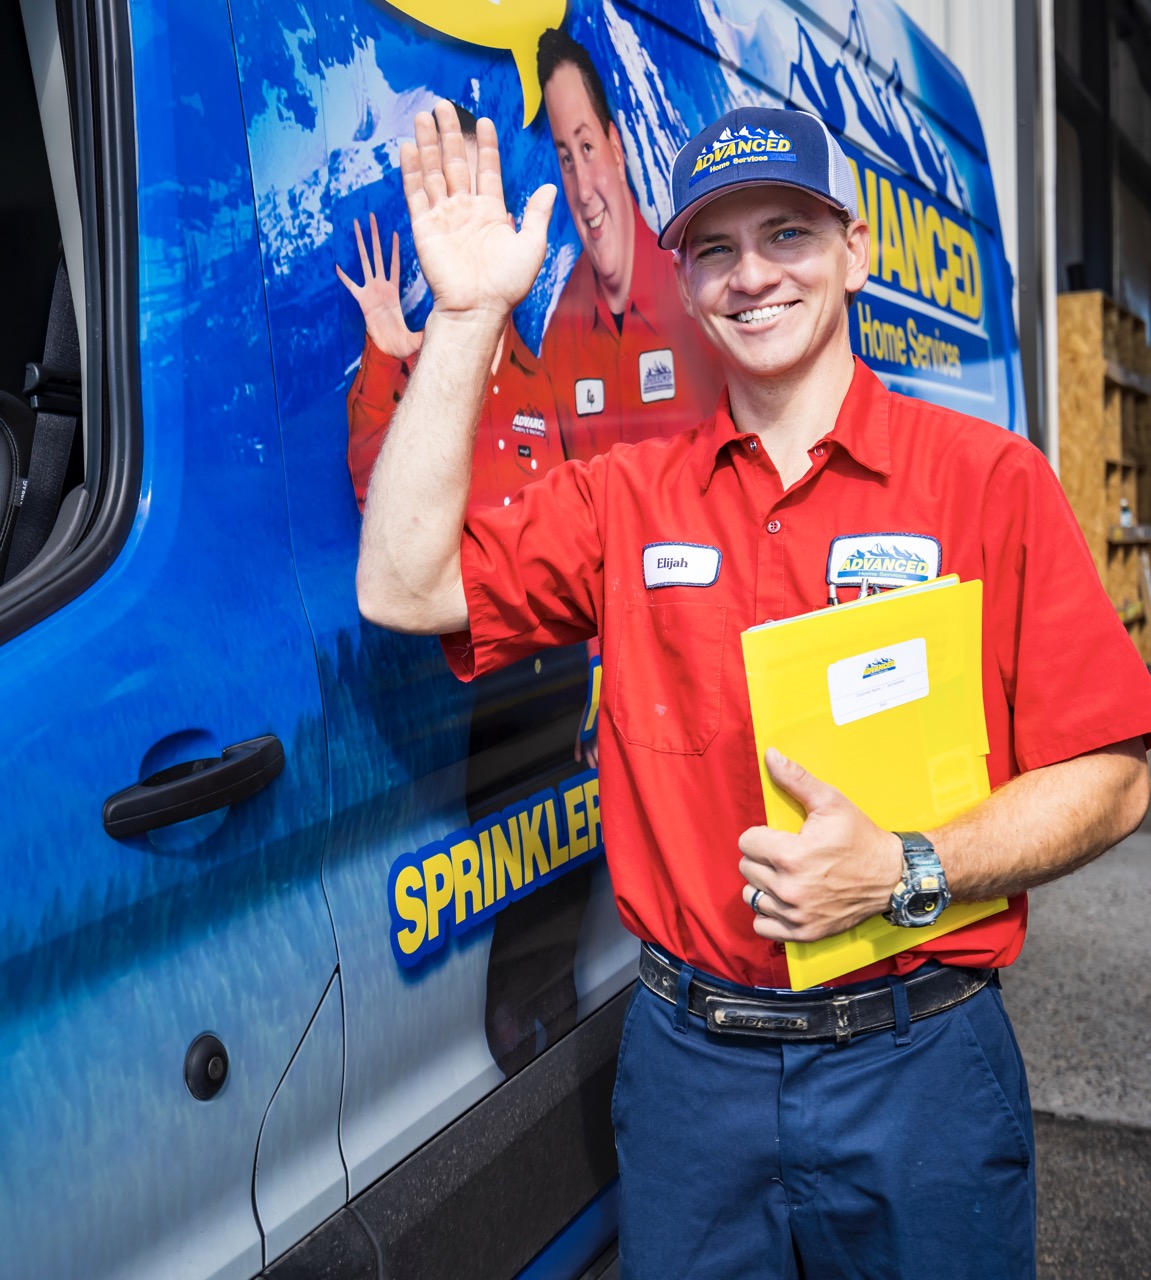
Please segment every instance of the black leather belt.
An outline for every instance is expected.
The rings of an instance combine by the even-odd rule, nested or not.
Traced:
[[[688,990],[688,1012],[706,1020],[709,1029],[726,1035],[796,1041],[848,1041],[852,1036],[892,1028],[896,1025],[892,991],[887,985],[854,994],[830,988],[823,994],[798,993],[794,996],[760,997],[753,987],[733,990],[696,975]],[[944,966],[914,973],[903,980],[911,1020],[922,1019],[961,1004],[988,984],[994,971]],[[681,966],[662,957],[646,943],[641,948],[639,977],[655,995],[675,1005]]]

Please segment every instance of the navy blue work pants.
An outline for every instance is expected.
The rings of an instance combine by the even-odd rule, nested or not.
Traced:
[[[638,986],[625,1020],[613,1106],[620,1171],[620,1252],[622,1280],[1028,1280],[1035,1275],[1035,1190],[1031,1112],[1023,1064],[995,983],[956,1008],[898,1028],[855,1037],[847,1044],[737,1040],[708,1031],[704,1020]]]

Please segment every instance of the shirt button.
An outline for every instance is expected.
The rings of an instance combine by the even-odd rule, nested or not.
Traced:
[[[755,439],[751,439],[748,443],[748,447],[751,452],[757,452],[758,448],[758,441]]]
[[[492,386],[492,393],[498,395],[500,389],[497,383]]]
[[[774,534],[780,531],[781,527],[781,523],[778,519],[773,519],[768,522],[767,527],[768,532]]]
[[[786,944],[780,941],[773,942],[773,950],[778,954],[786,954]]]
[[[812,451],[813,455],[817,457],[822,457],[826,451],[823,445],[816,445]]]
[[[538,469],[538,460],[533,458],[531,461],[531,468],[533,471]]]
[[[502,439],[498,439],[498,448],[501,450],[505,449],[505,441]]]

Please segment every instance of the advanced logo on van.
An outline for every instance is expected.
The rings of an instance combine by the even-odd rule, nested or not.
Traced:
[[[688,184],[726,169],[729,165],[772,160],[797,162],[791,139],[777,131],[749,127],[745,125],[734,134],[728,127],[710,144],[709,149],[698,156]]]
[[[674,353],[670,348],[640,353],[639,359],[639,369],[641,393],[641,402],[646,403],[671,399],[675,397],[675,382]]]
[[[514,414],[511,425],[512,431],[541,438],[547,435],[547,422],[542,412],[535,405],[529,405],[524,409],[520,409]]]

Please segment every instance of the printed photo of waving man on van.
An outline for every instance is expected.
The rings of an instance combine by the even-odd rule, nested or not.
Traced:
[[[518,664],[493,679],[477,681],[469,725],[465,804],[469,821],[477,825],[505,805],[568,779],[582,763],[595,766],[594,709],[587,706],[590,682],[584,675],[583,645]],[[514,1074],[575,1026],[578,1000],[574,976],[577,943],[589,895],[592,864],[586,864],[510,903],[495,919],[487,968],[484,1025],[490,1054],[506,1076]],[[348,468],[360,509],[393,414],[419,358],[424,333],[409,328],[400,302],[399,234],[393,231],[390,267],[386,268],[375,213],[370,217],[371,255],[358,221],[354,224],[363,282],[359,285],[339,266],[337,273],[362,310],[366,332],[361,364],[348,392]],[[473,458],[469,507],[508,505],[521,488],[564,460],[554,396],[546,373],[510,318],[493,361]],[[456,104],[474,188],[476,168],[476,117]],[[547,722],[552,751],[540,742],[539,724]]]
[[[337,265],[337,272],[362,309],[366,332],[361,364],[348,393],[348,467],[361,511],[366,490],[390,417],[403,394],[422,345],[423,331],[410,329],[400,299],[399,232],[393,231],[390,268],[385,268],[375,213],[370,218],[372,253],[370,257],[358,220],[354,223],[364,284],[358,285]],[[540,363],[511,320],[492,367],[485,413],[475,454],[469,502],[484,504],[507,504],[524,483],[540,477],[564,459],[554,396]],[[462,105],[454,104],[466,142],[469,167],[475,172],[475,116]]]

